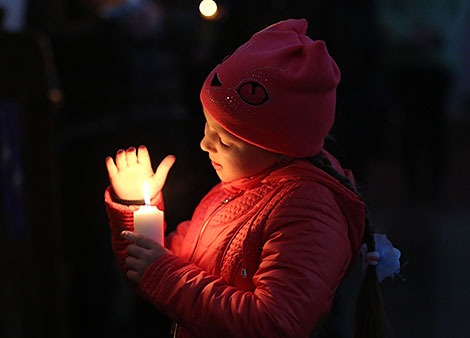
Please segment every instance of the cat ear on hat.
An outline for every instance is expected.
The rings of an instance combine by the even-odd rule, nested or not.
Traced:
[[[308,25],[308,21],[307,20],[303,18],[304,19],[292,19],[281,21],[272,25],[268,27],[262,31],[260,32],[273,30],[282,31],[291,31],[293,30],[302,35],[306,34]]]
[[[312,62],[307,62],[312,75],[311,88],[321,91],[336,88],[340,80],[341,75],[339,68],[333,59],[329,56],[325,42],[320,40],[316,40],[304,47],[303,54]]]

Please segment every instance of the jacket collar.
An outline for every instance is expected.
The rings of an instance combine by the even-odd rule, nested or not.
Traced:
[[[286,163],[279,162],[268,168],[263,170],[255,175],[230,182],[221,182],[221,188],[228,193],[232,194],[236,194],[240,193],[244,190],[250,189],[269,182],[298,179],[302,177],[309,177],[314,180],[321,182],[337,192],[356,200],[358,196],[347,188],[337,180],[305,159],[294,159]],[[342,175],[346,175],[338,161],[330,154],[323,150],[325,156],[329,158],[332,163],[334,168]],[[353,176],[351,177],[353,184],[355,184]]]
[[[290,163],[282,163],[278,162],[272,166],[261,171],[254,175],[245,178],[241,178],[231,182],[222,182],[221,186],[223,190],[233,194],[234,193],[238,193],[244,190],[250,189],[260,185],[266,182],[268,177],[274,172],[284,167],[289,166]]]

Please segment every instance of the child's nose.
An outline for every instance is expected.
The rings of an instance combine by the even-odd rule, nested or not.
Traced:
[[[208,152],[215,152],[216,150],[214,146],[213,147],[213,142],[211,142],[211,140],[208,136],[206,133],[200,143],[200,147],[203,151]]]

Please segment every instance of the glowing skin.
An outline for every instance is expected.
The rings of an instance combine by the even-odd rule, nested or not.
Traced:
[[[230,182],[240,178],[251,176],[273,165],[283,159],[283,155],[262,149],[246,142],[231,134],[227,131],[203,109],[206,120],[204,136],[200,144],[201,149],[209,154],[209,157],[215,170],[222,182]]]
[[[121,149],[117,151],[115,162],[112,157],[106,157],[106,164],[110,181],[114,192],[119,198],[127,200],[139,200],[143,198],[143,191],[142,189],[144,181],[148,182],[151,197],[153,197],[163,188],[169,171],[175,161],[175,155],[167,155],[162,161],[155,172],[153,171],[149,154],[146,146],[140,146],[137,151],[133,146],[129,148],[125,151]]]

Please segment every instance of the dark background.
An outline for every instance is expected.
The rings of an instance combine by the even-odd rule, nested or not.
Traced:
[[[385,232],[402,253],[404,283],[399,279],[383,283],[385,301],[396,337],[469,337],[468,306],[470,300],[467,240],[470,234],[469,188],[470,104],[470,19],[468,1],[429,1],[420,9],[419,2],[391,0],[271,1],[219,0],[220,15],[207,21],[198,14],[198,0],[140,1],[114,11],[107,10],[121,0],[31,0],[25,3],[22,20],[12,20],[11,2],[3,0],[4,18],[0,38],[1,203],[0,208],[0,337],[168,337],[169,320],[130,291],[121,278],[111,251],[103,195],[108,183],[104,159],[122,148],[147,144],[155,167],[168,152],[178,156],[165,187],[166,218],[170,231],[181,221],[190,218],[193,208],[218,178],[198,145],[203,133],[203,117],[198,96],[202,81],[212,68],[258,30],[285,18],[308,18],[308,35],[325,41],[343,74],[339,88],[336,123],[328,147],[346,167],[353,169],[368,203],[377,232]],[[351,337],[353,308],[361,271],[356,271],[339,290],[328,327],[330,337]]]

